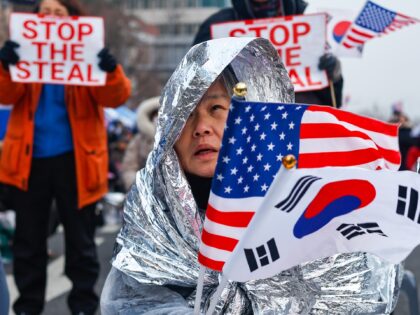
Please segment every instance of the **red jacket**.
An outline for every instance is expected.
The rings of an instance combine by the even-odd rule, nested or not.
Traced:
[[[76,86],[70,85],[65,85],[65,99],[73,137],[79,208],[98,200],[107,192],[108,186],[107,178],[108,166],[107,140],[102,106],[115,107],[124,103],[130,95],[130,82],[123,72],[122,68],[119,64],[115,71],[107,74],[106,85],[99,87]],[[9,121],[0,162],[0,182],[12,185],[27,191],[31,165],[34,134],[34,116],[41,92],[42,84],[36,83],[22,83],[12,82],[9,73],[0,65],[0,103],[7,104],[14,104]]]

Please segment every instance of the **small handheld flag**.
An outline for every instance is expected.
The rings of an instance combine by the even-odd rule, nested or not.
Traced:
[[[363,45],[367,41],[376,37],[396,31],[404,27],[420,22],[420,20],[415,18],[404,15],[390,10],[378,5],[371,1],[367,1],[367,2],[356,19],[352,24],[342,40],[341,44],[348,49]]]
[[[315,169],[294,169],[289,171],[282,168],[276,177],[260,208],[256,213],[243,236],[223,268],[223,276],[230,280],[243,282],[253,279],[261,279],[273,276],[296,265],[341,253],[358,252],[369,252],[393,263],[400,263],[420,242],[420,210],[419,201],[420,177],[417,173],[408,171],[402,172],[376,171],[357,168],[328,168]],[[303,189],[299,188],[303,178],[315,179]]]

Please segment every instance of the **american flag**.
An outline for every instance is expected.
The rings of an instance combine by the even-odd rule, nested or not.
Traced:
[[[395,31],[411,24],[414,24],[420,22],[420,20],[389,10],[376,4],[371,1],[367,1],[367,2],[356,19],[352,24],[341,42],[344,47],[349,48],[353,48],[362,45],[367,41],[375,37]]]
[[[283,156],[291,153],[298,158],[298,168],[316,168],[328,166],[357,166],[371,169],[386,168],[398,171],[400,160],[397,133],[397,126],[329,107],[308,105],[256,103],[240,101],[233,99],[214,176],[202,234],[198,260],[205,267],[220,271],[241,237],[266,193],[280,167]]]

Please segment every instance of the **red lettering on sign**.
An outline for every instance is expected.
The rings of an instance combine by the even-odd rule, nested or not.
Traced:
[[[286,54],[285,58],[287,66],[299,66],[302,64],[299,60],[300,56],[301,46],[296,46],[294,47],[290,47],[286,48]]]
[[[302,23],[304,22],[300,23],[293,24],[292,29],[293,27],[293,43],[296,44],[299,42],[299,37],[306,35],[310,32],[311,28],[309,23]]]
[[[82,73],[78,64],[74,64],[69,74],[68,79],[69,81],[73,79],[78,79],[83,82],[84,80]]]
[[[31,43],[36,47],[37,55],[37,59],[43,59],[54,60],[60,58],[65,61],[67,60],[76,61],[84,61],[83,54],[83,50],[84,44],[69,44],[58,42],[56,43],[38,42],[35,41]]]
[[[93,33],[93,29],[92,25],[83,23],[80,23],[78,26],[78,41],[82,41],[83,40],[83,36],[87,36]]]
[[[292,82],[292,83],[295,87],[298,86],[303,88],[313,86],[319,86],[323,83],[320,81],[313,81],[312,77],[311,76],[311,68],[309,67],[305,67],[304,70],[304,75],[303,73],[301,77],[295,68],[289,69],[289,76]]]
[[[60,55],[61,53],[63,61],[64,60],[67,60],[67,44],[63,43],[61,49],[57,47],[58,45],[59,47],[60,43],[51,43],[50,46],[50,59],[54,59],[53,60],[57,58],[56,54]]]
[[[25,61],[20,61],[16,64],[16,68],[20,71],[17,74],[18,78],[23,79],[28,79],[30,76],[30,71],[27,69],[29,66],[30,65],[29,62]]]
[[[293,85],[296,86],[305,87],[305,85],[304,83],[299,76],[299,75],[296,70],[297,69],[289,69],[289,76],[291,80]]]
[[[24,38],[28,39],[32,39],[36,38],[38,34],[37,33],[36,29],[30,27],[38,25],[37,24],[36,21],[32,20],[28,20],[23,23],[24,30],[23,34],[22,34]],[[28,33],[24,32],[26,31],[30,32]]]
[[[84,61],[84,59],[82,55],[84,45],[82,44],[70,44],[70,60],[75,61]]]
[[[275,25],[270,31],[269,38],[272,43],[277,46],[279,46],[283,45],[288,42],[290,36],[287,27],[283,25]],[[280,32],[276,32],[279,30],[280,30]]]
[[[61,40],[72,40],[75,34],[75,30],[72,24],[68,23],[63,23],[59,25],[58,30],[58,34]],[[66,37],[66,32],[68,33]],[[67,32],[66,30],[67,28]]]
[[[92,70],[92,66],[93,65],[89,64],[87,66],[87,77],[88,75],[87,81],[90,82],[98,82],[98,79],[96,79],[92,78],[93,71]]]
[[[52,80],[63,81],[64,79],[63,77],[57,76],[63,73],[63,71],[64,63],[52,63],[51,66],[51,78]]]
[[[267,30],[267,26],[262,25],[262,26],[251,27],[250,26],[249,31],[254,31],[255,33],[255,37],[262,37],[263,35],[261,33],[262,30]]]
[[[31,43],[36,46],[37,52],[37,57],[38,59],[42,59],[44,55],[43,52],[43,47],[44,47],[48,44],[45,42],[38,42],[35,41]]]
[[[284,63],[285,67],[298,66],[302,64],[299,60],[300,56],[301,46],[297,46],[293,47],[281,48],[277,49],[277,50],[283,63]]]
[[[246,31],[242,29],[235,29],[231,31],[230,30],[229,37],[240,37],[238,36],[242,35],[246,34]]]
[[[307,81],[308,85],[310,86],[314,86],[321,85],[322,83],[321,81],[315,82],[312,81],[310,67],[305,67],[305,74]]]
[[[41,20],[40,23],[41,24],[45,25],[45,35],[47,40],[49,40],[51,35],[51,25],[55,25],[57,23],[54,21],[49,21]]]
[[[92,25],[87,23],[81,23],[76,26],[68,22],[58,23],[58,27],[54,29],[54,26],[57,26],[57,21],[45,20],[40,20],[38,25],[38,22],[34,20],[27,20],[23,22],[23,37],[27,39],[34,39],[39,36],[38,26],[42,25],[44,27],[45,35],[45,40],[50,40],[55,31],[60,39],[66,41],[73,40],[76,36],[78,41],[82,41],[87,36],[91,35],[94,30]]]
[[[38,66],[38,78],[36,79],[42,80],[44,77],[44,66],[48,64],[47,62],[38,61],[34,61],[33,64],[37,66]]]

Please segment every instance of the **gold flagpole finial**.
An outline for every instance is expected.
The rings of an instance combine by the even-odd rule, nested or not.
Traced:
[[[239,82],[234,86],[233,91],[235,96],[238,97],[244,98],[246,96],[247,92],[247,87],[245,83],[241,82]]]
[[[297,162],[297,161],[294,155],[290,154],[283,157],[282,162],[283,166],[287,169],[289,170],[295,167]]]

